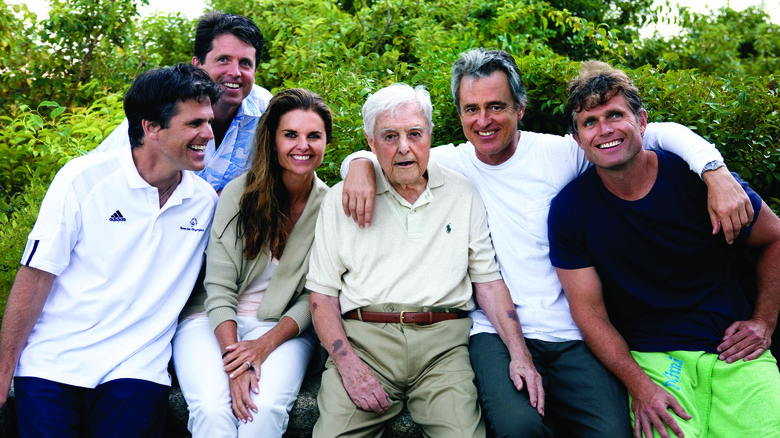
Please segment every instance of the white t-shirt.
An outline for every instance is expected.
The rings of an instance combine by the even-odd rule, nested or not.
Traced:
[[[15,375],[37,377],[72,385],[91,388],[108,381],[123,378],[142,379],[165,385],[171,384],[167,369],[171,351],[170,342],[181,310],[189,296],[200,269],[217,198],[210,185],[190,172],[183,172],[182,181],[161,209],[158,190],[142,179],[133,162],[130,147],[73,159],[58,172],[43,201],[37,221],[29,236],[21,263],[56,275],[50,294],[21,355]]]

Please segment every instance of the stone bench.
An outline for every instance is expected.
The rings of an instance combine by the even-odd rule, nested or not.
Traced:
[[[285,437],[292,438],[303,438],[310,437],[314,425],[319,415],[316,399],[320,384],[320,376],[310,376],[304,381],[297,400],[291,412],[290,421]],[[180,438],[191,437],[186,427],[188,418],[186,402],[178,386],[173,386],[169,395],[169,404],[164,434],[164,438]],[[385,430],[383,438],[422,438],[422,429],[412,421],[410,414],[405,408],[401,413],[388,424]],[[0,437],[19,438],[16,422],[15,403],[12,387],[8,402],[0,411]]]

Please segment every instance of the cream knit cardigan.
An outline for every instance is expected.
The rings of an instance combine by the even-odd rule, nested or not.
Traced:
[[[247,176],[245,172],[227,185],[221,194],[210,233],[210,238],[206,253],[205,279],[201,287],[197,287],[183,313],[184,316],[206,309],[212,329],[227,320],[236,320],[238,297],[257,275],[261,274],[268,262],[268,252],[264,251],[252,260],[243,259],[243,239],[236,239],[237,214],[239,210],[239,202],[245,188]],[[285,315],[297,322],[299,334],[312,325],[308,302],[309,294],[304,288],[306,275],[308,271],[310,252],[314,237],[314,229],[320,205],[329,187],[315,175],[312,189],[303,212],[290,234],[282,256],[258,309],[257,318],[262,321],[278,321]]]

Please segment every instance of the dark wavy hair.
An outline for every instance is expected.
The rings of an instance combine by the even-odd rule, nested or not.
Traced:
[[[178,111],[177,103],[192,99],[196,99],[200,102],[207,98],[214,104],[220,97],[222,92],[219,86],[215,84],[204,70],[188,63],[183,63],[172,67],[153,69],[140,74],[134,81],[124,96],[124,110],[129,124],[128,131],[131,147],[138,147],[142,145],[144,135],[142,119],[159,125],[162,129],[166,129],[172,117],[176,115]]]
[[[266,244],[274,257],[280,258],[289,235],[286,224],[289,219],[285,212],[291,207],[288,192],[282,180],[282,168],[276,157],[276,132],[282,116],[290,111],[298,109],[314,111],[322,118],[326,132],[326,144],[332,140],[332,118],[331,111],[320,96],[306,89],[295,88],[281,91],[272,98],[266,111],[260,119],[254,138],[255,150],[253,161],[247,176],[245,189],[239,203],[239,208],[237,228],[238,237],[244,240],[244,259],[255,259]]]
[[[254,47],[255,49],[255,69],[260,62],[264,41],[262,33],[255,23],[250,19],[246,17],[217,11],[212,11],[203,15],[200,19],[197,26],[193,54],[201,64],[205,64],[206,58],[208,54],[213,48],[213,41],[218,37],[225,34],[231,34],[240,40]]]

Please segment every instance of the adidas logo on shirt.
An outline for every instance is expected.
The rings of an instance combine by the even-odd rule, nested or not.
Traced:
[[[109,221],[116,222],[122,222],[126,221],[126,218],[124,217],[123,216],[119,210],[117,210],[117,211],[113,213],[109,219]]]

